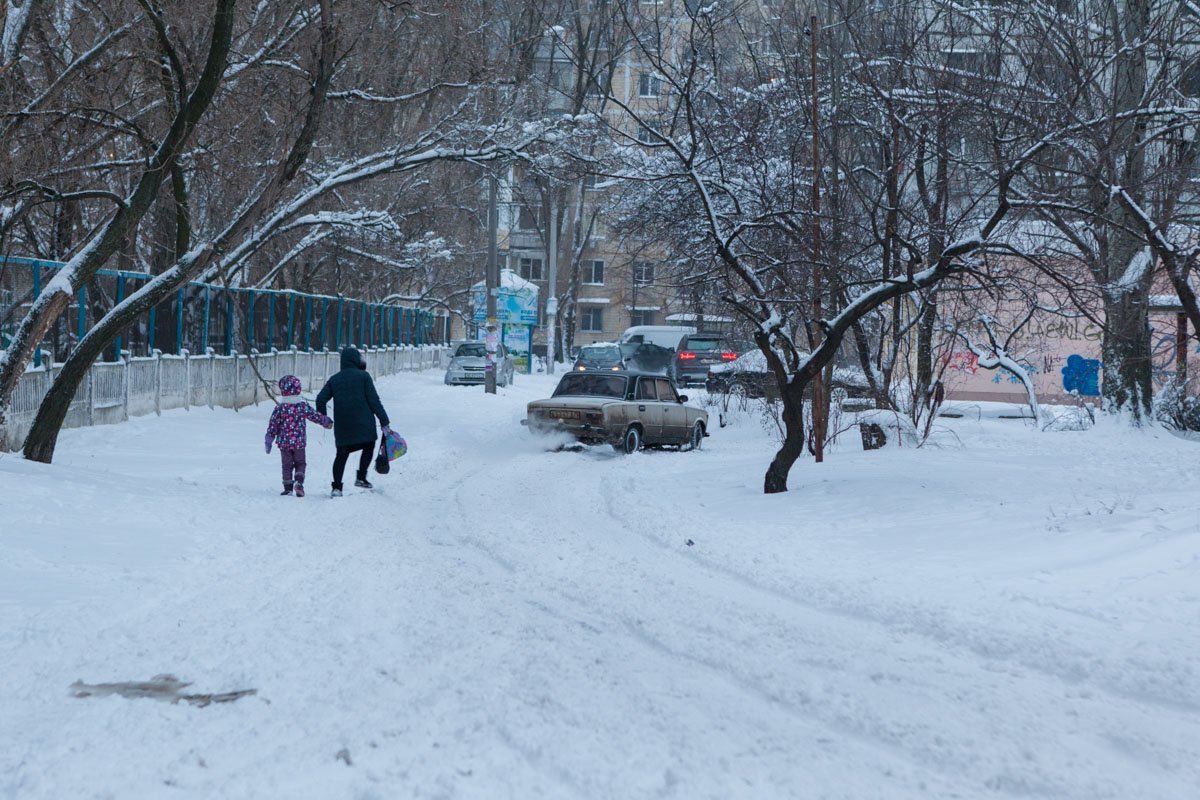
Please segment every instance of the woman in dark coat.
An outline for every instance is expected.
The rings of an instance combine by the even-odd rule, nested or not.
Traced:
[[[364,360],[356,348],[347,347],[341,351],[340,371],[329,379],[316,398],[316,406],[319,413],[324,414],[329,400],[334,402],[334,431],[337,450],[333,468],[332,497],[342,496],[342,480],[346,463],[351,453],[361,451],[355,486],[366,488],[373,488],[367,479],[367,473],[373,454],[376,437],[375,422],[377,417],[382,428],[387,429],[390,420],[380,401],[372,379],[367,372]]]

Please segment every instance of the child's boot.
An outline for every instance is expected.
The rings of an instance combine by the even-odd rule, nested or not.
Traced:
[[[303,483],[297,481],[294,485],[295,496],[299,498],[304,497],[304,490]]]
[[[281,496],[285,496],[293,494],[293,482],[283,482],[283,491],[281,492]]]

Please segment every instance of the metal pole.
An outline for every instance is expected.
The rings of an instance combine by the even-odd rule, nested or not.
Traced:
[[[306,300],[305,321],[304,348],[306,352],[311,352],[312,313],[313,311],[313,299],[310,295]]]
[[[234,291],[226,289],[227,299],[227,317],[225,323],[225,347],[227,355],[233,355],[233,339],[234,303]],[[236,395],[236,382],[235,384],[235,397]]]
[[[289,293],[288,298],[287,325],[287,338],[284,349],[291,349],[294,341],[294,317],[295,293]]]
[[[79,290],[78,299],[78,337],[77,342],[82,340],[86,333],[86,287],[82,286]]]
[[[37,264],[32,265],[33,277],[33,299],[36,300],[40,296],[41,288],[41,267]],[[37,367],[41,366],[42,351],[40,346],[42,337],[39,337],[34,355],[34,366]]]
[[[813,220],[812,243],[812,311],[813,349],[814,355],[821,342],[821,330],[819,324],[823,313],[820,259],[821,254],[819,132],[819,113],[817,67],[817,18],[814,13],[810,18],[812,130],[812,206]],[[823,403],[824,393],[822,372],[818,370],[812,379],[812,421],[815,457],[817,463],[822,463],[825,428]]]
[[[328,306],[328,298],[322,298],[321,318],[320,341],[320,349],[324,351],[328,347],[327,328]]]
[[[176,312],[177,316],[176,321],[176,355],[182,354],[183,349],[183,324],[184,302],[184,289],[180,288],[177,293]]]
[[[488,251],[485,286],[486,320],[485,346],[486,350],[485,375],[485,393],[496,394],[495,356],[497,345],[496,293],[499,287],[499,277],[497,243],[498,231],[498,181],[494,171],[489,177],[488,236]]]
[[[117,279],[116,302],[119,305],[125,298],[125,273],[118,273]],[[123,341],[123,338],[119,333],[115,339],[114,361],[120,361]]]
[[[256,298],[256,292],[251,289],[248,293],[248,333],[247,338],[249,350],[253,350],[256,347],[254,309]]]
[[[1176,314],[1176,369],[1177,381],[1181,388],[1186,384],[1187,378],[1188,320],[1186,313],[1180,312]]]
[[[334,350],[340,350],[340,342],[343,313],[344,299],[340,294],[338,300],[338,305],[337,316],[335,325],[334,340]]]
[[[549,269],[548,297],[545,302],[547,337],[547,374],[552,376],[555,372],[557,300],[558,244],[557,238],[558,224],[553,196],[551,196],[549,207],[549,228],[547,260]],[[533,374],[532,327],[530,334],[531,350],[529,357],[529,373]]]
[[[201,343],[201,352],[208,353],[209,328],[210,322],[211,287],[205,285],[204,292],[203,323]]]
[[[274,325],[275,319],[276,293],[268,291],[268,315],[267,338],[267,346],[268,350],[274,349]]]

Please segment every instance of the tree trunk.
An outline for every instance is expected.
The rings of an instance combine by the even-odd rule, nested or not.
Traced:
[[[803,409],[803,393],[808,381],[801,382],[801,375],[796,375],[791,380],[782,394],[783,412],[785,435],[783,443],[769,466],[764,479],[764,490],[766,494],[781,493],[788,491],[787,480],[791,468],[803,453],[805,444],[805,435]]]
[[[303,124],[286,158],[277,165],[271,179],[254,200],[216,240],[201,247],[193,255],[182,254],[167,272],[162,273],[98,322],[71,353],[40,406],[24,448],[25,458],[50,464],[55,450],[57,437],[77,388],[91,366],[109,344],[144,312],[168,297],[209,264],[214,252],[224,251],[232,245],[233,241],[257,223],[295,177],[307,159],[321,121],[333,72],[335,39],[331,0],[321,0],[321,41],[311,99]],[[176,186],[173,196],[178,212],[186,200],[186,187]],[[183,246],[184,242],[177,230],[176,247]],[[187,225],[186,218],[180,218],[178,224]]]
[[[58,319],[77,290],[88,283],[113,254],[117,252],[151,207],[175,157],[189,139],[201,118],[208,109],[220,86],[232,40],[236,0],[218,0],[213,16],[213,28],[205,67],[186,103],[174,117],[151,158],[122,205],[46,288],[46,294],[36,302],[19,325],[5,357],[0,359],[0,432],[5,427],[8,407],[13,392],[45,331]]]
[[[1103,384],[1102,393],[1104,409],[1108,412],[1129,414],[1134,425],[1140,425],[1151,418],[1152,389],[1151,330],[1148,320],[1148,299],[1145,291],[1135,290],[1116,298],[1105,299],[1105,324],[1102,351]]]
[[[934,376],[934,351],[933,340],[936,327],[938,310],[936,289],[929,292],[919,320],[917,335],[917,370],[913,401],[914,423],[918,414],[918,409],[925,407],[933,386]]]

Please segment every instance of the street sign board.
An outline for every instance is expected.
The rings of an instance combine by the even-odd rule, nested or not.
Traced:
[[[526,287],[516,288],[501,287],[496,290],[496,319],[502,323],[536,325],[538,321],[537,300],[538,293],[535,288]],[[486,298],[483,288],[478,288],[472,292],[474,322],[486,322]]]

